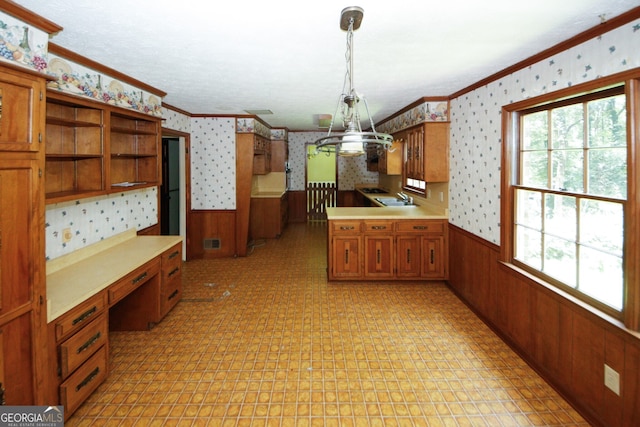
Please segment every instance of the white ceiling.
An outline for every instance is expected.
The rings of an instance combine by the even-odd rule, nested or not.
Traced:
[[[210,0],[15,0],[21,5],[63,27],[63,31],[51,37],[53,42],[166,92],[165,102],[193,114],[245,114],[245,110],[268,109],[274,114],[259,116],[273,127],[287,127],[291,130],[317,130],[317,113],[334,114],[346,71],[346,33],[338,27],[342,8],[356,5],[365,9],[362,25],[354,34],[354,87],[366,98],[374,120],[379,121],[424,96],[447,96],[600,23],[640,5],[640,0],[448,0],[444,1],[368,0],[329,0],[315,1],[259,0],[215,2]]]

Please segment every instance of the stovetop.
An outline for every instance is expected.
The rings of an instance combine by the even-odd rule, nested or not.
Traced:
[[[379,188],[360,188],[361,191],[368,194],[383,194],[388,192],[384,190]]]

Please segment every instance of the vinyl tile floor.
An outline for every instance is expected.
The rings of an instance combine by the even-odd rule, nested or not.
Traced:
[[[151,331],[110,333],[109,377],[65,424],[69,426],[398,426],[588,426],[578,413],[564,400],[452,293],[443,282],[326,282],[326,224],[314,224],[290,224],[280,238],[256,242],[247,257],[188,261],[183,267],[183,300]]]

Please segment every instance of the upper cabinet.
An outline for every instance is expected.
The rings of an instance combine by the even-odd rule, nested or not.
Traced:
[[[402,164],[403,150],[402,141],[398,139],[395,139],[392,144],[389,150],[384,150],[380,153],[378,161],[378,169],[379,173],[389,175],[402,175]]]
[[[42,134],[33,130],[34,123],[39,123],[40,117],[40,109],[33,103],[40,102],[44,96],[42,85],[42,80],[31,78],[28,74],[4,67],[0,77],[0,150],[9,151],[39,151]]]
[[[90,197],[110,192],[160,185],[159,161],[160,119],[158,118],[55,92],[49,91],[47,95],[46,134],[45,191],[47,204],[73,199]]]
[[[447,182],[449,178],[449,122],[428,122],[397,133],[395,138],[404,141],[406,154],[405,167],[405,174],[407,178],[419,180],[427,182]]]
[[[68,102],[61,95],[51,94],[47,100],[45,151],[46,155],[45,174],[45,193],[48,200],[59,200],[68,197],[85,197],[101,193],[104,189],[104,147],[103,140],[104,118],[104,111],[87,105]]]
[[[160,185],[159,172],[159,145],[160,137],[159,120],[138,115],[112,112],[110,119],[110,184],[112,188],[120,189],[124,187],[137,187],[147,185]]]

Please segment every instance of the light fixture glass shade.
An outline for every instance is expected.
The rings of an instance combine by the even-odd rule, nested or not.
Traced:
[[[340,97],[326,136],[315,141],[316,153],[323,152],[336,152],[342,156],[357,156],[365,154],[369,145],[374,145],[377,150],[389,150],[393,142],[393,137],[388,134],[376,132],[375,127],[370,115],[366,99],[358,95],[353,86],[353,31],[359,28],[363,14],[363,9],[357,6],[344,8],[341,14],[341,28],[347,31],[347,70],[342,93]],[[371,130],[366,132],[362,131],[358,107],[359,101],[363,101]],[[338,116],[340,110],[345,130],[342,134],[333,132],[334,119]]]
[[[358,132],[347,132],[342,138],[340,145],[339,154],[343,156],[356,156],[363,155],[365,152],[364,142],[363,142],[362,138]]]

